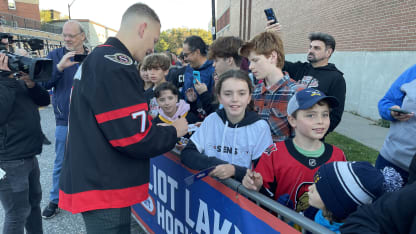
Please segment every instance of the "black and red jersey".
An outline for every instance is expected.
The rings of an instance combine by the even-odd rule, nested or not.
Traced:
[[[320,157],[314,158],[305,156],[295,149],[292,138],[288,140],[274,143],[263,153],[255,169],[255,171],[261,174],[263,179],[263,185],[269,192],[273,193],[273,197],[276,201],[283,195],[288,194],[295,208],[299,205],[300,200],[303,194],[308,191],[308,186],[313,184],[314,175],[321,165],[335,161],[347,161],[342,150],[334,146],[325,143],[325,151]],[[307,199],[306,200],[302,199],[303,203],[307,203]]]
[[[171,126],[167,127],[152,125],[151,118],[148,114],[148,106],[143,91],[137,68],[127,48],[117,38],[109,38],[105,44],[96,48],[84,61],[75,75],[70,107],[69,128],[66,150],[60,180],[59,207],[73,213],[85,212],[90,210],[126,207],[145,200],[148,196],[149,166],[149,158],[165,153],[174,147],[177,137],[175,128]]]

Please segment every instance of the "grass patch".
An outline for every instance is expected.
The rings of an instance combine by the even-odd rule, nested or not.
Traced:
[[[382,119],[380,119],[376,121],[374,125],[379,126],[386,128],[389,128],[390,126],[390,121]]]
[[[334,145],[343,150],[348,161],[368,161],[374,165],[379,152],[352,139],[342,135],[335,132],[332,132],[325,137],[325,142]]]

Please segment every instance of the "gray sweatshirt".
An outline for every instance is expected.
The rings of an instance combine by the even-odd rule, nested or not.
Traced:
[[[410,120],[406,121],[397,121],[391,122],[390,129],[380,153],[383,157],[383,158],[397,166],[409,172],[409,166],[411,161],[413,157],[416,153],[416,116],[413,116]],[[402,92],[407,94],[404,97],[401,109],[411,111],[416,113],[416,79],[408,83],[403,84],[400,88]]]

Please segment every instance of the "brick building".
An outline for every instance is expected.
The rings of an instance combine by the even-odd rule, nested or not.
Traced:
[[[0,12],[6,13],[17,16],[34,20],[40,21],[39,0],[0,0]]]
[[[416,0],[352,0],[348,1],[340,0],[299,0],[295,1],[287,0],[223,0],[217,2],[217,37],[231,35],[240,37],[244,40],[248,40],[265,29],[266,19],[263,9],[273,8],[279,21],[283,25],[281,35],[284,42],[286,57],[289,61],[306,60],[306,54],[309,44],[307,37],[309,33],[319,31],[328,33],[334,36],[337,43],[335,52],[330,61],[335,64],[344,74],[347,84],[346,110],[352,111],[373,119],[379,119],[377,108],[377,103],[396,78],[407,68],[416,63]]]

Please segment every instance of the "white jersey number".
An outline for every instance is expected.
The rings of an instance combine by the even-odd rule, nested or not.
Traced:
[[[140,131],[141,133],[145,132],[146,128],[146,112],[144,111],[138,111],[140,112],[136,112],[131,114],[133,119],[137,119],[137,118],[141,117],[141,124]]]

